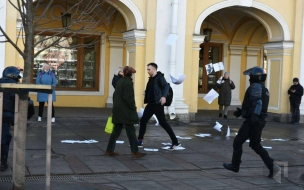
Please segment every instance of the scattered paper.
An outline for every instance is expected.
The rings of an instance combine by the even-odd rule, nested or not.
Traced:
[[[138,117],[141,118],[142,117],[144,112],[144,108],[140,108],[140,111],[138,113]]]
[[[174,77],[170,75],[171,80],[173,84],[177,84],[177,85],[182,83],[185,79],[186,75],[185,74],[181,74],[177,77],[179,78],[174,78]]]
[[[125,141],[116,140],[116,144],[123,144],[124,142]]]
[[[71,144],[76,143],[87,143],[87,144],[91,143],[95,143],[100,142],[92,139],[90,140],[82,140],[84,141],[76,140],[62,140],[61,143],[67,143]]]
[[[155,114],[153,114],[153,117],[156,121],[155,126],[159,126],[159,122]]]
[[[146,151],[158,151],[158,149],[146,148],[143,149]]]
[[[289,139],[271,139],[271,141],[289,141]]]
[[[169,143],[161,143],[166,146],[168,145],[171,146],[173,144]]]
[[[213,64],[213,68],[215,72],[217,72],[221,70],[224,70],[224,66],[222,62],[217,63]]]
[[[184,150],[186,148],[182,147],[175,147],[174,150]],[[169,146],[165,146],[167,147],[162,147],[162,149],[167,150],[171,147]]]
[[[211,134],[206,134],[198,133],[200,134],[195,134],[195,136],[202,137],[211,137]]]
[[[166,42],[166,44],[171,45],[171,46],[175,44],[178,37],[178,35],[174,34],[170,34],[167,39]]]
[[[223,77],[221,76],[217,81],[218,84],[221,84],[222,80]]]
[[[229,137],[230,135],[230,129],[228,125],[228,127],[226,137]]]
[[[272,149],[272,147],[264,146],[262,147],[265,149]]]
[[[209,103],[210,104],[211,104],[213,100],[217,98],[219,95],[214,89],[211,89],[208,93],[208,95],[207,93],[203,99]]]
[[[210,64],[205,65],[207,75],[208,75],[213,72],[213,67],[212,63],[208,63]]]
[[[215,124],[214,129],[220,132],[221,132],[221,129],[222,125],[220,123],[216,121],[216,126]]]
[[[246,142],[250,142],[250,140],[246,140]]]
[[[186,137],[176,136],[176,138],[181,139],[193,139],[190,137]]]

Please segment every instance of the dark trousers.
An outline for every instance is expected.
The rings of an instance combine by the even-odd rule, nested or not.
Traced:
[[[7,117],[6,119],[3,118],[2,126],[1,149],[1,164],[5,164],[7,163],[7,159],[9,151],[9,147],[12,137],[11,133],[9,132],[10,130],[11,122],[7,121]]]
[[[300,104],[298,103],[290,103],[290,110],[292,117],[291,123],[292,121],[292,123],[295,122],[299,122],[300,118],[300,109],[299,111]]]
[[[43,113],[43,109],[44,109],[45,102],[39,102],[39,109],[38,116],[41,117],[42,117]],[[53,103],[52,104],[52,118],[56,116],[55,115]]]
[[[138,147],[136,135],[136,130],[133,124],[128,124],[130,125],[125,125],[126,132],[128,137],[131,150],[132,153],[134,153],[138,152]],[[115,149],[116,141],[120,135],[123,128],[123,125],[121,124],[115,124],[113,131],[110,136],[107,148],[107,151],[114,152]]]
[[[233,145],[233,150],[232,165],[239,167],[237,166],[239,166],[241,162],[242,150],[242,146],[245,141],[250,138],[250,146],[261,158],[269,170],[271,168],[273,163],[273,159],[269,157],[269,155],[267,151],[263,148],[261,144],[260,145],[261,139],[262,131],[265,125],[266,124],[265,119],[263,119],[258,123],[260,124],[252,125],[250,121],[246,120],[243,123],[240,129],[239,130],[237,135],[234,140]]]
[[[164,106],[163,106],[160,104],[158,104],[148,103],[146,107],[145,108],[143,115],[140,121],[140,126],[138,139],[144,139],[144,137],[146,130],[147,123],[151,117],[155,114],[159,122],[159,123],[162,127],[167,133],[170,137],[172,141],[173,144],[177,144],[178,142],[177,138],[176,138],[175,134],[170,126],[167,122],[165,118],[164,110]]]

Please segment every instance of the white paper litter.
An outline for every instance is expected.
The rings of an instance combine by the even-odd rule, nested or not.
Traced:
[[[246,140],[246,142],[250,142],[250,140]]]
[[[166,146],[168,145],[171,146],[173,144],[171,143],[160,143]]]
[[[289,139],[272,139],[269,141],[289,141]]]
[[[229,137],[230,135],[230,129],[228,125],[228,127],[226,137]]]
[[[173,150],[184,150],[186,148],[182,147],[177,147]],[[165,146],[167,147],[162,147],[162,149],[167,150],[171,147],[169,146]]]
[[[159,122],[156,116],[156,115],[153,114],[153,117],[156,121],[155,126],[159,126]]]
[[[216,121],[216,126],[215,124],[214,129],[220,132],[221,132],[221,129],[222,125],[220,123]]]
[[[272,147],[267,146],[263,146],[264,149],[272,149]]]
[[[184,74],[179,74],[178,78],[174,78],[171,74],[170,76],[172,83],[177,85],[182,83],[185,79],[186,75]]]
[[[211,134],[206,134],[198,133],[200,134],[195,134],[195,136],[200,137],[211,137]]]
[[[203,99],[209,103],[210,104],[211,104],[213,100],[217,98],[219,95],[216,91],[212,88],[205,96]]]
[[[190,137],[186,137],[176,136],[176,138],[181,139],[193,139]]]
[[[217,81],[218,84],[221,84],[222,80],[223,77],[221,76]]]
[[[91,143],[95,143],[100,142],[92,139],[90,140],[82,140],[84,141],[76,140],[62,140],[61,143],[67,143],[71,144],[76,143],[85,143],[90,144]]]
[[[158,149],[146,148],[143,149],[146,151],[158,151]]]
[[[125,142],[123,141],[118,140],[117,139],[116,144],[123,144]]]
[[[170,34],[167,39],[166,42],[166,44],[171,45],[171,46],[175,44],[178,37],[178,35],[174,34]]]

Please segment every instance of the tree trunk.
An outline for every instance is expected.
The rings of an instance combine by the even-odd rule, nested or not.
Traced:
[[[19,96],[19,106],[18,131],[16,141],[15,140],[16,146],[16,156],[15,161],[16,159],[15,171],[13,171],[14,180],[13,185],[14,190],[25,190],[25,153],[26,135],[27,121],[28,99],[28,93],[20,93]],[[22,80],[23,83],[29,84],[31,75],[32,65],[34,61],[33,56],[33,44],[34,36],[33,23],[34,19],[33,14],[33,0],[26,0],[25,6],[28,14],[24,14],[25,20],[24,27],[25,37],[24,58],[23,56],[24,62],[24,76]]]

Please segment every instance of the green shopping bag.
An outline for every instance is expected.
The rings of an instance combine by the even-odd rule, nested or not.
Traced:
[[[105,128],[105,132],[109,134],[111,134],[113,130],[114,126],[114,124],[112,122],[112,116],[110,116],[107,121],[106,127]]]

